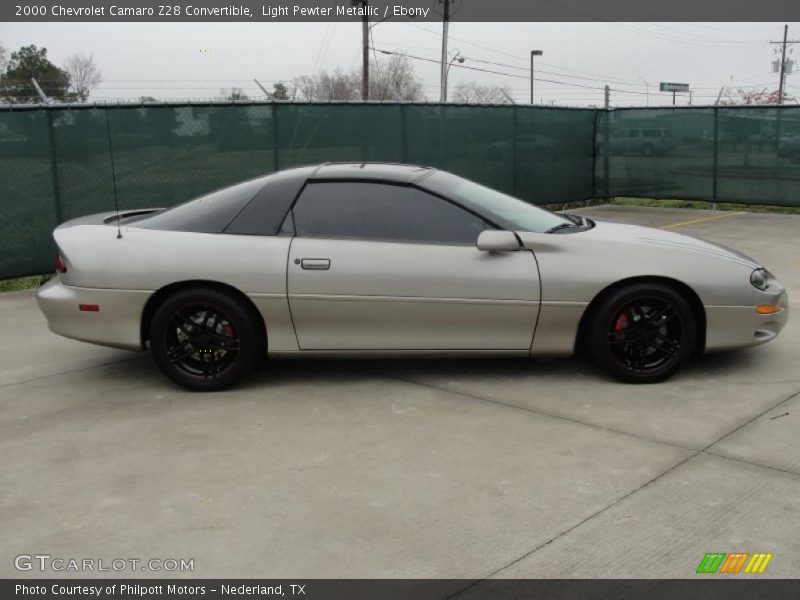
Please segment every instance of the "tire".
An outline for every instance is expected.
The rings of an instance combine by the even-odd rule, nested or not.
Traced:
[[[214,391],[230,387],[251,373],[264,354],[265,340],[260,320],[251,307],[245,305],[232,295],[215,289],[200,288],[180,291],[167,298],[155,311],[149,329],[151,351],[158,366],[173,382],[192,391]]]
[[[631,284],[616,291],[602,301],[594,312],[588,332],[588,349],[596,364],[618,379],[629,383],[653,383],[661,381],[673,375],[693,354],[697,344],[697,323],[692,309],[685,297],[669,286],[656,283]]]

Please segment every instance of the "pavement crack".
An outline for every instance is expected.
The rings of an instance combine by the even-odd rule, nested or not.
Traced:
[[[703,450],[703,453],[710,456],[753,466],[771,470],[790,475],[796,476],[800,476],[800,472],[797,472],[777,467],[751,461],[740,458],[717,453]]]
[[[680,448],[692,453],[649,480],[619,497],[609,504],[589,515],[509,562],[461,589],[447,596],[447,600],[458,597],[485,581],[494,577],[597,517],[663,478],[695,458],[703,454],[797,476],[800,475],[791,471],[708,452],[711,447],[755,421],[784,403],[800,395],[800,389],[737,426],[700,450],[687,448],[679,445],[666,443],[664,445]],[[541,412],[459,391],[456,391],[390,374],[389,377],[470,398],[524,411],[601,429],[652,442],[655,441],[643,436],[638,436],[576,420]]]
[[[457,597],[483,582],[495,576],[523,560],[586,523],[621,503],[628,498],[651,485],[663,477],[671,473],[678,468],[699,455],[702,451],[695,451],[694,453],[679,461],[669,468],[644,483],[621,496],[606,506],[600,509],[564,530],[548,539],[522,555],[478,580],[448,596],[447,600]]]
[[[739,431],[748,425],[754,422],[771,411],[779,407],[780,405],[790,401],[796,397],[800,396],[800,390],[792,393],[787,397],[782,399],[776,403],[742,423],[730,431],[720,437],[703,448],[701,452],[705,452],[723,440]]]
[[[506,402],[482,396],[461,390],[456,390],[431,384],[389,373],[384,371],[386,377],[446,393],[522,411],[533,414],[589,427],[594,429],[626,436],[635,439],[696,453],[703,450],[685,446],[671,442],[650,438],[646,436],[597,424],[566,416],[533,409],[510,402]]]
[[[133,361],[141,358],[139,355],[120,359],[97,364],[91,366],[75,369],[57,372],[30,378],[17,381],[8,382],[0,384],[0,389],[11,387],[65,375],[69,375],[75,373],[79,373],[114,365]]]

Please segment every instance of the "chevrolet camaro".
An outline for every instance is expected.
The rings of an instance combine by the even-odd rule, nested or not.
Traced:
[[[37,299],[52,331],[77,340],[135,350],[150,350],[161,370],[176,383],[194,390],[222,389],[245,377],[262,357],[349,356],[566,356],[584,348],[602,368],[623,381],[645,383],[663,380],[700,352],[760,344],[774,339],[788,320],[786,290],[760,263],[731,249],[669,231],[554,213],[455,175],[434,168],[380,163],[333,163],[281,171],[233,185],[167,209],[147,209],[91,215],[66,222],[55,229],[57,276],[38,291]]]

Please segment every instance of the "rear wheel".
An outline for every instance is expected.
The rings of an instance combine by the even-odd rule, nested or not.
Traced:
[[[229,387],[250,373],[263,353],[264,337],[260,323],[253,311],[231,295],[214,289],[194,289],[177,292],[160,305],[155,312],[150,327],[150,346],[156,363],[169,378],[180,385],[194,391],[212,391]]]
[[[636,383],[651,383],[663,380],[675,373],[693,353],[697,341],[696,320],[690,305],[683,296],[669,286],[655,284],[636,284],[623,288],[606,298],[596,310],[589,330],[589,349],[596,363],[620,380]]]

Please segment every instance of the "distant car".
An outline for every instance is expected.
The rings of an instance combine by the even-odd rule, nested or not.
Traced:
[[[794,163],[800,163],[800,136],[790,137],[782,140],[779,144],[777,153],[779,157],[787,159]]]
[[[223,389],[246,375],[263,356],[563,356],[585,347],[602,367],[626,382],[655,382],[668,377],[697,352],[758,344],[774,339],[788,320],[787,295],[780,283],[758,263],[732,250],[672,232],[552,213],[455,175],[431,168],[388,164],[328,164],[282,171],[225,188],[169,209],[100,214],[73,220],[55,228],[58,276],[38,291],[38,302],[54,333],[94,343],[137,350],[150,349],[161,369],[177,383],[193,390]]]
[[[487,154],[490,159],[507,161],[513,159],[516,151],[516,157],[523,159],[534,159],[538,161],[547,161],[556,159],[557,142],[551,137],[533,134],[523,134],[518,136],[516,140],[506,140],[492,143],[487,146]]]
[[[665,155],[676,147],[676,141],[670,130],[663,128],[623,128],[613,133],[610,142],[612,152],[623,154],[636,154],[644,156]]]

